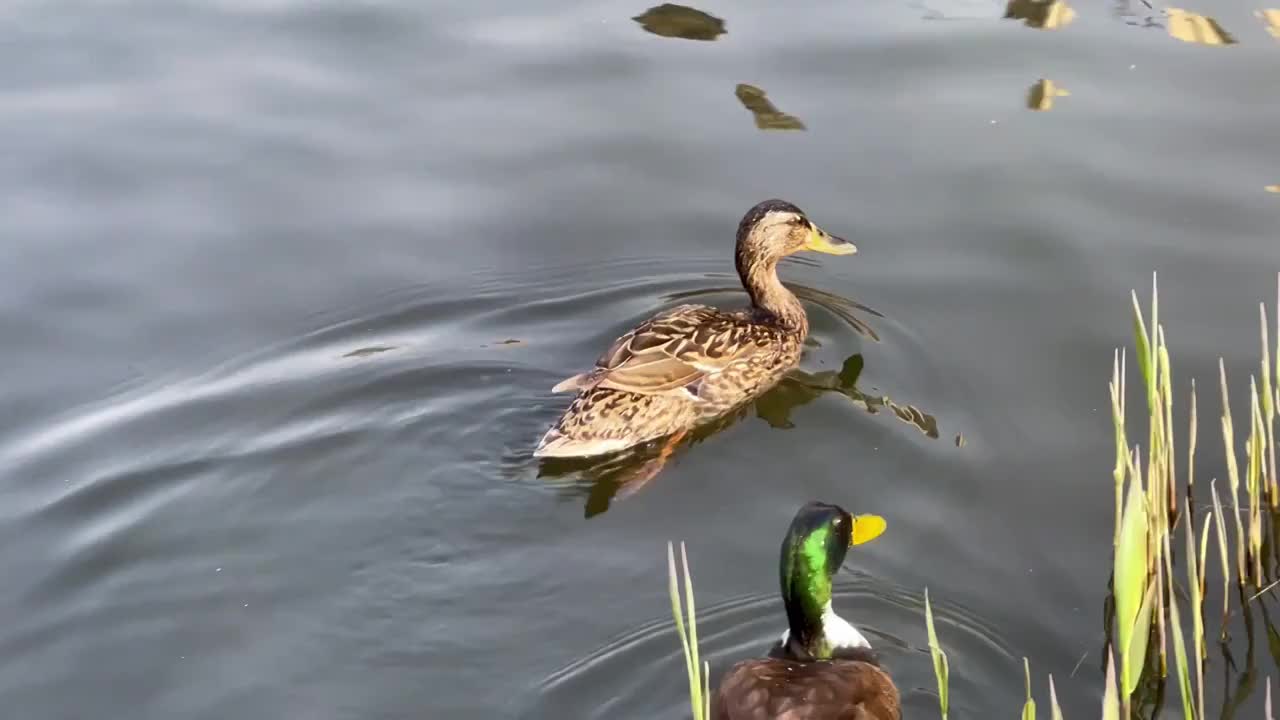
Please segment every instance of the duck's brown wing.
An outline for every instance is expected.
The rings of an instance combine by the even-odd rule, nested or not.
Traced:
[[[899,693],[887,673],[872,663],[846,660],[801,662],[770,658],[741,661],[733,666],[724,677],[713,699],[712,716],[714,720],[901,720]]]
[[[646,395],[677,393],[696,398],[699,383],[708,376],[724,370],[729,364],[766,349],[777,339],[775,329],[749,322],[743,315],[727,313],[707,306],[682,305],[659,314],[617,339],[597,361],[595,369],[570,378],[558,384],[553,391],[581,390],[597,386]]]

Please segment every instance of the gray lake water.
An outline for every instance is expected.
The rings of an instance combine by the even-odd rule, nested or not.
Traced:
[[[796,507],[817,498],[886,517],[887,534],[850,554],[835,605],[879,646],[912,718],[937,716],[920,602],[928,586],[952,668],[952,717],[1016,716],[1023,698],[1022,657],[1029,658],[1042,704],[1050,672],[1069,718],[1098,712],[1113,516],[1108,382],[1114,348],[1131,343],[1129,293],[1160,273],[1161,309],[1179,378],[1213,388],[1219,354],[1240,389],[1257,362],[1257,302],[1274,299],[1280,256],[1280,147],[1279,42],[1243,0],[1197,4],[1237,41],[1217,47],[1173,38],[1163,6],[1083,5],[1056,30],[1008,18],[999,1],[699,2],[725,26],[710,42],[648,32],[636,20],[649,6],[609,0],[467,3],[328,0],[16,1],[4,6],[0,72],[0,344],[0,705],[11,718],[655,718],[687,713],[684,672],[666,595],[666,541],[687,541],[712,674],[764,649],[786,624],[776,593],[778,541]],[[776,195],[860,246],[858,256],[787,262],[783,279],[804,293],[814,330],[801,369],[811,375],[861,369],[845,392],[816,392],[790,380],[737,421],[679,451],[660,475],[630,494],[609,473],[541,466],[529,451],[568,400],[549,391],[636,321],[687,298],[728,307],[745,302],[732,268],[733,231],[750,205]],[[1215,396],[1203,392],[1199,478],[1223,475]],[[885,395],[937,426],[930,434],[865,400]],[[1235,684],[1213,674],[1210,704]]]

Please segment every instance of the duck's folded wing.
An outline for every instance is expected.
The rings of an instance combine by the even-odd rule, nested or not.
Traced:
[[[732,363],[764,349],[768,344],[763,333],[752,331],[753,326],[737,316],[704,306],[687,305],[674,308],[651,319],[616,340],[598,360],[595,370],[567,379],[556,386],[556,390],[579,390],[597,386],[648,395],[677,393],[697,398],[699,384],[709,376],[722,371]]]

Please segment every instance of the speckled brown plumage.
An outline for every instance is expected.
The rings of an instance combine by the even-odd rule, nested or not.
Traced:
[[[633,444],[658,438],[723,414],[774,385],[798,360],[802,338],[797,330],[753,319],[748,312],[726,313],[707,306],[685,305],[663,312],[620,338],[598,359],[594,370],[564,381],[557,389],[576,389],[580,392],[553,430],[582,444],[613,440]]]
[[[840,659],[804,662],[779,658],[763,658],[742,661],[734,665],[725,676],[712,701],[712,719],[717,720],[897,720],[901,717],[899,693],[889,676],[872,661]]]
[[[732,312],[701,305],[683,305],[665,310],[617,339],[600,357],[592,370],[570,377],[555,386],[554,392],[577,391],[577,396],[535,449],[536,456],[584,456],[612,452],[688,429],[728,413],[769,389],[797,364],[809,324],[802,305],[778,280],[775,266],[782,257],[805,248],[844,255],[853,252],[851,244],[817,229],[794,205],[776,200],[757,204],[740,222],[734,262],[753,303],[748,309]]]

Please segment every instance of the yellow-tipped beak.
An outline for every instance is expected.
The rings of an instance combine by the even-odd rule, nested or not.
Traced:
[[[872,514],[857,515],[853,517],[854,524],[850,542],[850,546],[863,544],[871,541],[880,536],[885,530],[887,526],[886,521],[880,516]]]
[[[804,246],[807,250],[836,255],[845,255],[857,253],[857,249],[854,244],[842,238],[827,233],[815,225],[811,229]]]

